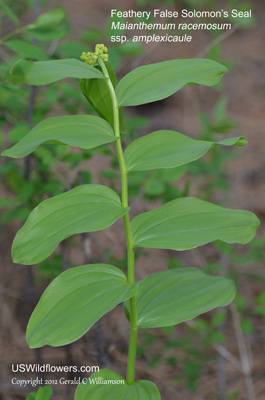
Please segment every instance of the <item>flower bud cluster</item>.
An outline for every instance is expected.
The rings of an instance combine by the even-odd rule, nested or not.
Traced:
[[[107,62],[109,57],[109,55],[104,53],[107,53],[108,51],[107,47],[103,44],[97,44],[95,47],[95,52],[83,52],[80,58],[87,64],[93,66],[98,63],[98,58],[100,57],[105,61]]]

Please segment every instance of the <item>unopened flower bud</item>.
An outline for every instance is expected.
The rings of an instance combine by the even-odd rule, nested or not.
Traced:
[[[82,52],[81,59],[82,60],[87,64],[93,66],[97,64],[98,60],[99,56],[100,57],[106,62],[108,61],[109,55],[104,53],[107,53],[108,49],[107,48],[104,44],[97,44],[95,47],[95,52]]]

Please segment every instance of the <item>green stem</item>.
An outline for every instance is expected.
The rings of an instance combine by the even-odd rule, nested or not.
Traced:
[[[26,28],[26,27],[22,28],[16,28],[14,31],[10,32],[1,38],[0,39],[0,45],[4,44],[5,41],[14,36],[18,34],[19,33],[23,32]]]
[[[103,60],[99,57],[98,61],[103,73],[107,80],[107,84],[112,101],[114,122],[114,134],[117,139],[115,143],[120,168],[121,178],[121,189],[122,187],[121,202],[123,207],[128,207],[128,189],[127,174],[120,137],[119,116],[119,108],[114,88],[110,79],[107,68]],[[127,384],[133,384],[134,380],[135,364],[136,355],[137,337],[136,310],[136,300],[134,296],[129,300],[130,306],[130,334],[128,358],[127,379]],[[130,220],[128,211],[123,218],[124,222],[125,231],[127,247],[128,273],[128,283],[133,283],[134,281],[135,270],[134,265],[134,248],[133,244]]]

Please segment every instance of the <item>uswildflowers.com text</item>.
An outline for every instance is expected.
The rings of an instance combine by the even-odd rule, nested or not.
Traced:
[[[99,371],[99,367],[97,366],[84,365],[79,367],[75,365],[62,365],[40,364],[26,364],[20,363],[22,364],[13,364],[11,365],[11,369],[13,373],[31,372],[34,373],[44,373],[53,372],[51,373],[60,372],[58,373],[65,372],[71,372],[75,373],[80,372],[86,372],[86,373]]]

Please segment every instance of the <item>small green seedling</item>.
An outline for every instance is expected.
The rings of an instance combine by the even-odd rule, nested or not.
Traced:
[[[169,327],[191,319],[214,308],[228,305],[236,295],[232,280],[207,275],[195,268],[177,268],[152,274],[139,282],[135,282],[135,248],[140,247],[177,250],[187,250],[218,240],[228,243],[247,244],[254,236],[260,221],[255,215],[247,211],[227,209],[196,198],[189,197],[179,198],[138,216],[131,221],[129,214],[127,178],[131,171],[139,171],[174,168],[194,161],[216,146],[246,145],[244,137],[227,138],[217,143],[192,139],[178,132],[165,130],[156,131],[134,141],[123,152],[120,133],[124,131],[122,120],[122,107],[139,105],[165,99],[188,84],[216,85],[227,69],[223,66],[208,59],[173,60],[140,67],[127,74],[116,85],[116,76],[108,60],[107,48],[103,45],[97,45],[95,53],[83,53],[81,57],[85,62],[74,59],[32,62],[23,60],[14,65],[11,72],[12,82],[36,85],[45,85],[68,77],[79,78],[81,90],[100,117],[89,115],[64,116],[49,118],[41,122],[11,148],[2,154],[14,158],[25,157],[43,143],[60,143],[88,149],[111,143],[115,144],[121,175],[121,196],[110,188],[95,184],[85,184],[42,202],[32,211],[23,227],[18,232],[13,243],[12,254],[14,262],[29,265],[39,263],[48,257],[62,240],[74,234],[96,231],[109,227],[119,218],[123,217],[127,247],[127,276],[115,266],[103,264],[84,265],[64,271],[46,289],[32,315],[27,328],[27,340],[30,348],[38,348],[45,345],[62,346],[78,340],[106,313],[123,301],[125,313],[130,323],[130,331],[127,376],[123,377],[113,371],[104,369],[93,374],[93,379],[79,385],[76,392],[75,400],[125,399],[130,400],[157,400],[161,397],[156,386],[148,380],[135,381],[135,365],[138,328]]]

